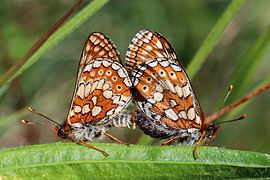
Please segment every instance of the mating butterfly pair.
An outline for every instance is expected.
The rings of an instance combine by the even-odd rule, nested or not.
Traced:
[[[136,34],[129,46],[126,56],[126,68],[121,64],[118,51],[115,46],[109,38],[101,33],[92,33],[85,43],[82,53],[74,92],[65,124],[61,125],[47,118],[57,124],[56,131],[59,137],[63,138],[67,138],[84,145],[98,150],[107,155],[107,153],[88,143],[85,141],[91,141],[95,138],[105,135],[119,143],[123,143],[116,138],[106,132],[107,128],[114,126],[127,127],[131,124],[131,115],[124,110],[133,97],[139,107],[140,111],[134,113],[134,118],[138,126],[147,134],[155,138],[168,139],[164,144],[169,145],[175,143],[177,144],[190,145],[196,144],[196,156],[199,143],[204,140],[208,141],[212,136],[216,134],[218,127],[214,126],[210,126],[204,123],[205,117],[203,112],[192,88],[187,75],[176,54],[168,42],[161,34],[145,30],[143,30]],[[26,124],[30,124],[30,122],[22,121]],[[33,109],[29,109],[33,112],[37,114]]]

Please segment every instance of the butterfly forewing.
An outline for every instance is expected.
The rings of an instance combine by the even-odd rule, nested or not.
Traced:
[[[126,58],[127,69],[129,70],[132,82],[138,94],[145,98],[139,98],[137,101],[140,108],[148,119],[165,128],[178,129],[196,128],[200,130],[204,116],[202,110],[193,91],[189,80],[173,49],[171,47],[167,40],[160,34],[145,30],[143,30],[136,34],[129,47]]]
[[[97,123],[102,124],[107,122],[111,117],[116,115],[126,107],[131,98],[130,87],[132,85],[127,72],[120,62],[119,58],[119,54],[116,49],[115,46],[109,38],[100,33],[92,33],[86,42],[82,53],[78,75],[73,97],[68,116],[68,123],[74,123],[78,122],[83,123]]]

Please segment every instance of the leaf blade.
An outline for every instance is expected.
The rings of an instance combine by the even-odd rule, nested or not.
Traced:
[[[132,178],[151,178],[158,177],[183,178],[219,177],[226,178],[255,177],[265,177],[270,176],[270,156],[265,154],[250,152],[222,149],[224,148],[206,147],[200,147],[199,153],[200,157],[195,161],[192,155],[193,147],[165,146],[144,146],[132,145],[129,147],[124,145],[108,144],[94,144],[110,153],[107,158],[97,151],[78,145],[74,143],[56,143],[54,144],[46,144],[0,150],[0,156],[1,160],[0,167],[0,173],[2,176],[28,178],[39,174],[43,174],[44,178],[53,177],[86,177],[90,174],[92,179],[105,178],[123,178],[127,177]]]

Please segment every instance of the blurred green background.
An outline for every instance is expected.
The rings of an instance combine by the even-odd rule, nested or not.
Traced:
[[[113,0],[108,3],[85,23],[54,47],[48,51],[33,65],[11,84],[9,88],[0,98],[0,148],[13,147],[32,144],[53,142],[58,140],[54,135],[53,126],[23,126],[19,122],[22,118],[15,117],[7,118],[10,114],[15,115],[20,114],[22,108],[30,106],[61,123],[65,120],[72,94],[80,55],[84,42],[90,33],[98,30],[109,36],[117,46],[123,61],[128,45],[135,34],[140,30],[145,28],[159,32],[164,35],[174,48],[186,68],[208,33],[215,24],[231,1],[219,0],[137,0],[133,1]],[[230,24],[215,48],[207,58],[206,62],[192,81],[193,87],[206,115],[210,114],[218,110],[218,105],[225,95],[226,90],[237,72],[238,68],[242,66],[247,54],[250,52],[258,37],[269,29],[270,19],[270,0],[252,1],[248,0]],[[9,1],[1,1],[0,12],[0,76],[10,68],[12,64],[16,63],[38,38],[42,35],[73,5],[74,1],[70,0],[51,1],[39,0],[31,0]],[[245,121],[228,124],[223,124],[220,135],[209,145],[229,148],[270,153],[270,120],[270,92],[268,91],[253,99],[249,104],[226,119],[238,116],[245,113],[249,116]],[[244,92],[236,97],[232,94],[238,93],[234,90],[227,103],[231,102],[232,98],[237,99],[247,94],[254,86],[270,79],[270,48],[263,54],[253,76]],[[151,141],[139,130],[120,129],[116,131],[112,129],[112,134],[127,142],[135,143],[158,144],[158,141]],[[35,121],[43,121],[40,117],[27,113],[24,119]],[[241,78],[233,84],[236,88]],[[240,77],[245,78],[245,71]],[[87,1],[80,6],[81,9]]]

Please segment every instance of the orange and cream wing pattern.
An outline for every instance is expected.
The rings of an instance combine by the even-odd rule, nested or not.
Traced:
[[[126,67],[128,71],[132,71],[134,67],[149,60],[157,58],[157,57],[162,58],[174,60],[178,60],[176,54],[169,43],[162,35],[158,33],[154,33],[150,31],[144,30],[140,31],[140,33],[139,31],[133,39],[128,48],[126,56]]]
[[[137,33],[129,46],[126,58],[126,64],[127,68],[130,73],[131,80],[135,91],[134,95],[138,105],[146,118],[157,126],[167,129],[174,129],[176,130],[193,128],[200,129],[204,120],[204,114],[194,93],[187,75],[179,61],[174,51],[166,39],[161,34],[145,30],[143,30]]]
[[[85,43],[81,58],[76,84],[73,97],[67,119],[67,123],[75,123],[79,122],[84,124],[88,123],[95,124],[105,124],[114,116],[121,112],[127,105],[131,98],[131,91],[130,93],[131,82],[127,72],[120,62],[119,55],[112,41],[106,36],[101,33],[92,33]]]

